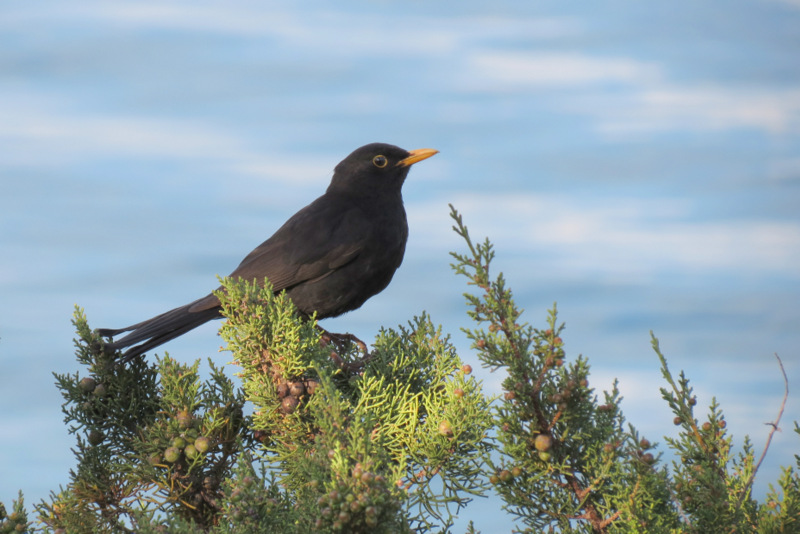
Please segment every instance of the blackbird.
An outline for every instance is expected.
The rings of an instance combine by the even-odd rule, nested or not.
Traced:
[[[412,165],[439,152],[433,149],[405,150],[389,144],[371,143],[355,150],[336,166],[331,182],[325,193],[293,216],[270,237],[245,257],[229,277],[261,281],[266,277],[276,292],[285,291],[302,315],[309,316],[316,312],[316,318],[334,317],[358,308],[368,299],[386,288],[403,259],[408,233],[408,226],[400,190]],[[219,300],[213,293],[142,322],[120,329],[97,329],[100,336],[111,337],[124,332],[131,332],[106,346],[112,350],[125,350],[122,360],[127,361],[222,315]]]

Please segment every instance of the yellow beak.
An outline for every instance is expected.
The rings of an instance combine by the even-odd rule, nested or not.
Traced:
[[[396,165],[406,167],[423,160],[428,158],[438,153],[439,151],[434,149],[426,148],[409,151],[409,156],[399,161]]]

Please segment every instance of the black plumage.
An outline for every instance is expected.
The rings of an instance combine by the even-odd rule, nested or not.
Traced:
[[[267,277],[275,291],[286,291],[300,312],[308,316],[316,312],[318,318],[333,317],[360,307],[365,301],[386,288],[403,259],[409,229],[400,191],[411,165],[438,153],[433,148],[408,151],[389,144],[373,143],[357,149],[336,166],[331,182],[325,194],[295,214],[268,239],[247,255],[230,277],[260,281]],[[210,320],[220,318],[220,304],[217,296],[209,295],[127,328],[97,330],[103,336],[109,337],[126,332],[131,332],[106,346],[113,350],[125,350],[123,357],[128,360],[146,352]]]

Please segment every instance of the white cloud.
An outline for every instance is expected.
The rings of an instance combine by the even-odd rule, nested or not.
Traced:
[[[332,175],[333,169],[338,161],[323,158],[311,159],[305,154],[301,161],[284,156],[280,157],[252,156],[245,164],[234,164],[233,168],[242,173],[257,176],[268,180],[273,183],[278,182],[295,183],[312,182],[327,183],[326,178]]]
[[[161,118],[113,113],[72,112],[66,103],[40,95],[29,94],[24,96],[7,93],[1,110],[3,119],[0,123],[0,137],[5,165],[15,164],[27,167],[45,166],[51,168],[84,160],[88,161],[111,157],[149,157],[168,158],[176,161],[212,163],[232,172],[261,176],[277,182],[295,183],[324,181],[338,161],[311,158],[304,154],[301,161],[292,154],[284,153],[262,154],[251,149],[245,139],[212,122],[177,118]]]
[[[215,7],[199,4],[167,4],[155,2],[134,2],[107,3],[90,1],[70,8],[53,5],[45,14],[22,5],[8,11],[4,21],[7,25],[17,24],[35,19],[44,19],[48,21],[95,23],[99,21],[105,24],[120,27],[141,29],[145,27],[224,32],[229,33],[255,33],[270,30],[277,32],[289,32],[291,28],[298,28],[296,21],[288,19],[286,14],[277,10],[234,9],[230,7]]]
[[[765,425],[777,416],[784,392],[781,377],[776,364],[769,357],[747,362],[739,360],[736,365],[720,366],[718,361],[708,362],[699,361],[683,366],[698,401],[694,416],[702,422],[708,413],[708,407],[715,397],[729,424],[729,431],[739,446],[743,442],[744,434],[750,435],[756,447],[762,447],[769,430]],[[636,371],[623,369],[614,371],[601,367],[596,363],[590,378],[590,385],[595,388],[599,399],[604,399],[600,390],[610,390],[614,379],[619,379],[619,389],[623,397],[623,411],[628,421],[645,435],[660,442],[664,433],[674,436],[678,429],[669,425],[673,416],[667,404],[661,397],[660,388],[670,388],[654,365],[646,370]],[[675,378],[682,369],[667,354],[668,362]],[[790,399],[785,413],[797,413],[797,403]],[[788,428],[785,419],[781,426]],[[652,362],[657,361],[653,355]]]
[[[154,29],[227,35],[251,39],[265,39],[271,50],[291,53],[292,57],[308,55],[315,61],[307,66],[312,70],[321,68],[320,57],[340,58],[349,62],[378,57],[377,70],[383,68],[386,57],[400,57],[404,59],[443,57],[460,57],[484,42],[517,38],[546,40],[577,34],[580,30],[578,20],[571,17],[472,15],[447,12],[440,14],[422,9],[393,9],[389,4],[378,10],[343,6],[330,7],[325,3],[298,12],[291,4],[272,3],[268,5],[246,1],[221,4],[148,2],[109,2],[90,1],[74,6],[64,7],[53,5],[44,11],[21,4],[5,11],[0,27],[14,28],[67,23],[139,31]]]
[[[66,158],[80,158],[101,153],[110,154],[141,154],[182,157],[202,155],[239,150],[238,142],[233,136],[222,133],[212,125],[190,120],[157,118],[135,115],[73,111],[68,101],[30,92],[24,94],[15,94],[9,91],[4,94],[4,100],[1,108],[3,119],[0,123],[0,137],[5,145],[15,147],[10,156],[23,156],[29,163],[59,163]],[[31,154],[39,154],[38,160],[29,158]]]
[[[528,194],[500,195],[462,195],[451,200],[466,218],[475,239],[487,236],[500,248],[527,249],[545,271],[573,275],[598,275],[629,280],[649,280],[663,272],[738,274],[743,275],[774,273],[797,276],[797,267],[800,263],[800,223],[793,221],[750,220],[714,221],[695,220],[688,202],[680,199],[606,198],[582,198],[574,196]],[[440,215],[441,209],[415,205],[411,218],[416,224]],[[428,224],[427,239],[445,239],[444,232],[450,229],[437,220],[436,224]],[[536,250],[547,250],[547,255],[538,254]],[[437,227],[442,235],[431,234]]]
[[[657,79],[660,70],[654,65],[627,58],[603,58],[571,53],[482,51],[470,56],[467,70],[469,77],[480,87],[488,89],[506,90],[542,86],[565,85],[584,85],[608,82],[640,83]]]
[[[792,181],[796,182],[800,181],[800,158],[780,158],[770,162],[768,172],[767,174],[769,179],[778,182],[788,182]]]
[[[681,85],[672,80],[664,67],[658,63],[638,60],[631,57],[608,57],[547,51],[515,51],[491,50],[478,46],[466,59],[462,77],[457,83],[460,90],[502,93],[512,91],[533,91],[552,99],[560,109],[593,117],[598,131],[613,136],[675,130],[705,131],[750,128],[773,134],[785,134],[800,131],[800,88],[778,88],[751,86],[720,86],[706,83]],[[611,83],[619,86],[613,93],[599,86]],[[574,89],[562,96],[554,91],[566,87]]]
[[[84,156],[88,153],[101,154],[129,154],[168,155],[178,157],[186,157],[192,155],[205,155],[219,151],[226,152],[233,148],[232,139],[211,130],[203,125],[190,121],[155,119],[140,116],[106,115],[102,116],[85,114],[74,115],[51,113],[41,114],[32,109],[32,113],[16,114],[5,128],[0,127],[0,135],[7,141],[32,149],[47,148],[48,158],[56,156]]]
[[[143,31],[153,27],[265,39],[276,49],[293,51],[289,62],[317,61],[322,52],[334,69],[348,68],[354,62],[378,58],[378,70],[386,58],[400,58],[414,62],[413,76],[430,77],[429,85],[456,92],[471,91],[494,93],[500,98],[491,111],[495,115],[505,92],[535,91],[537,96],[546,95],[554,108],[591,117],[600,133],[611,136],[633,136],[648,132],[724,130],[750,128],[778,135],[800,131],[800,89],[774,89],[765,87],[723,86],[700,82],[689,84],[676,83],[665,65],[653,60],[562,51],[552,42],[555,37],[581,37],[583,21],[573,17],[519,17],[422,16],[417,12],[344,11],[340,9],[316,9],[301,13],[281,6],[267,8],[247,2],[235,3],[235,7],[210,5],[92,2],[63,9],[55,6],[45,12],[21,5],[7,11],[0,27],[73,23]],[[521,39],[530,44],[513,50],[503,49],[499,43]],[[560,95],[559,90],[566,88],[575,89]],[[602,86],[614,84],[613,92]],[[389,12],[393,24],[386,24]]]
[[[721,130],[741,128],[751,128],[774,134],[794,133],[800,130],[800,89],[779,89],[720,87],[706,86],[702,87],[656,86],[643,88],[619,105],[608,107],[595,102],[585,107],[584,111],[597,116],[600,129],[606,133],[619,134],[678,129],[699,130]]]
[[[800,8],[800,0],[771,0],[781,3],[789,5],[793,7],[795,7]]]

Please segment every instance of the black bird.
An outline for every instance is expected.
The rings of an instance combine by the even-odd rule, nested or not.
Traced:
[[[358,308],[368,299],[386,288],[403,259],[408,233],[408,225],[400,191],[412,164],[437,154],[435,149],[405,150],[389,144],[373,143],[357,149],[336,166],[326,193],[295,214],[267,240],[246,256],[230,277],[262,281],[266,276],[276,292],[285,291],[302,314],[309,316],[315,312],[319,319],[336,316]],[[126,349],[122,360],[127,361],[211,320],[220,318],[220,303],[216,295],[210,294],[195,301],[129,327],[118,329],[98,329],[100,336],[109,337],[125,332],[129,334],[106,345],[111,350]]]

